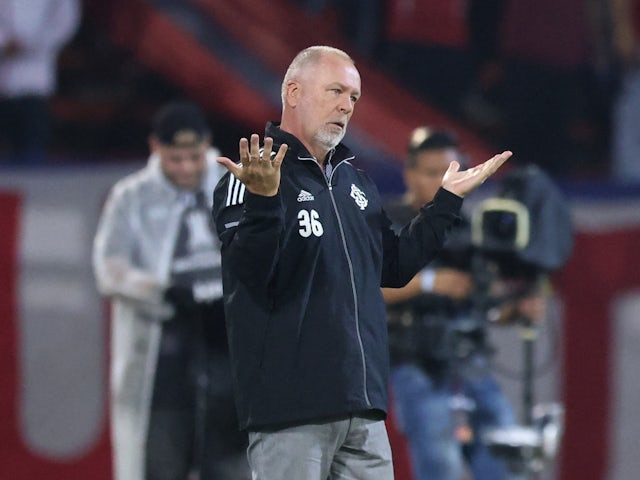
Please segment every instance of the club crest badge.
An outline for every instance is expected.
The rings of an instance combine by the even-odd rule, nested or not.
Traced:
[[[351,186],[351,192],[350,196],[354,199],[357,206],[362,210],[366,208],[368,204],[368,200],[363,192],[353,183]]]

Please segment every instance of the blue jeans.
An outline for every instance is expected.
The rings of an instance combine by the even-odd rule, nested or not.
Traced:
[[[462,447],[454,435],[455,421],[452,405],[453,386],[451,378],[435,379],[418,365],[407,363],[392,368],[391,383],[394,402],[394,412],[399,428],[407,437],[415,480],[459,480],[463,475],[465,458]],[[466,460],[476,480],[505,480],[509,477],[505,462],[491,455],[486,447],[479,442],[483,429],[490,427],[513,425],[515,421],[514,414],[508,400],[491,374],[485,374],[477,379],[465,380],[462,387],[463,393],[472,401],[474,408],[470,415],[469,422],[474,431],[474,439],[465,450],[467,454]]]

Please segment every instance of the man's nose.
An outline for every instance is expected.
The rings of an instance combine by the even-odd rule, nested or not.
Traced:
[[[339,108],[342,113],[349,114],[353,111],[354,106],[354,102],[349,98],[348,97],[342,99],[339,105]]]

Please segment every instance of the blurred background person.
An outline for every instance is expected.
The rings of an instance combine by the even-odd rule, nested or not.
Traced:
[[[447,114],[459,117],[461,100],[466,91],[472,73],[467,48],[469,37],[467,25],[467,3],[456,0],[424,0],[420,2],[408,2],[400,0],[385,0],[385,16],[381,34],[384,40],[381,45],[379,59],[390,71],[395,73],[403,84],[421,98]]]
[[[202,111],[192,103],[176,102],[165,106],[156,114],[149,142],[152,154],[146,167],[118,182],[111,191],[99,224],[94,246],[94,267],[100,292],[112,298],[112,360],[111,371],[112,439],[116,480],[185,480],[190,471],[197,471],[201,480],[240,480],[246,476],[245,435],[239,432],[233,403],[223,310],[219,244],[213,232],[209,214],[213,189],[222,172],[215,160],[219,153],[211,144],[211,133]]]
[[[468,34],[469,76],[469,82],[460,98],[460,108],[461,118],[467,119],[481,131],[486,133],[488,137],[495,136],[504,128],[504,107],[501,96],[504,89],[505,66],[500,49],[500,36],[505,4],[505,0],[470,0],[466,2],[465,17]]]
[[[620,89],[614,102],[613,117],[612,162],[612,176],[616,179],[626,181],[640,181],[640,132],[638,128],[640,121],[640,2],[636,0],[611,0],[612,9],[611,14],[612,20],[613,42],[614,54],[620,69],[621,79]]]
[[[602,119],[606,118],[602,102],[602,94],[594,72],[594,49],[596,44],[590,12],[592,0],[506,0],[502,9],[500,24],[499,51],[504,67],[504,79],[502,99],[505,116],[503,141],[518,153],[518,163],[522,165],[535,164],[556,177],[565,177],[579,173],[588,174],[598,168],[602,157],[607,151],[607,130]]]
[[[536,164],[555,176],[563,177],[575,174],[592,174],[602,168],[602,156],[607,153],[608,137],[606,100],[594,72],[593,59],[595,42],[590,11],[599,0],[426,0],[419,2],[387,0],[380,52],[376,59],[418,97],[453,117],[459,124],[460,130],[469,126],[494,145],[508,145],[518,155],[513,160],[521,165]]]
[[[451,234],[442,253],[403,288],[396,289],[382,288],[388,307],[390,347],[392,365],[391,388],[397,427],[407,438],[413,472],[416,480],[460,480],[466,471],[465,460],[475,480],[498,480],[512,478],[505,461],[492,455],[481,439],[483,432],[490,428],[516,425],[516,418],[510,402],[491,372],[489,363],[491,352],[486,330],[488,319],[476,319],[472,298],[475,288],[468,250],[467,224],[463,221]],[[431,201],[449,164],[454,161],[465,163],[456,138],[448,131],[420,127],[413,131],[403,174],[407,190],[402,197],[387,204],[386,210],[398,229],[406,224],[426,202]],[[513,302],[506,302],[496,311],[494,320],[507,321],[523,315],[533,320],[541,320],[545,314],[545,302],[541,294],[535,293]]]
[[[8,145],[8,157],[10,161],[23,165],[41,163],[45,160],[51,134],[51,119],[49,102],[57,87],[57,63],[60,50],[72,39],[80,24],[81,9],[79,0],[0,0],[0,141],[5,140]]]

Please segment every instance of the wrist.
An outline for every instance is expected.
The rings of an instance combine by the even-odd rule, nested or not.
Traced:
[[[264,185],[256,186],[246,185],[245,187],[248,192],[256,196],[267,197],[273,197],[277,195],[279,191],[279,185],[274,188],[270,188]]]

